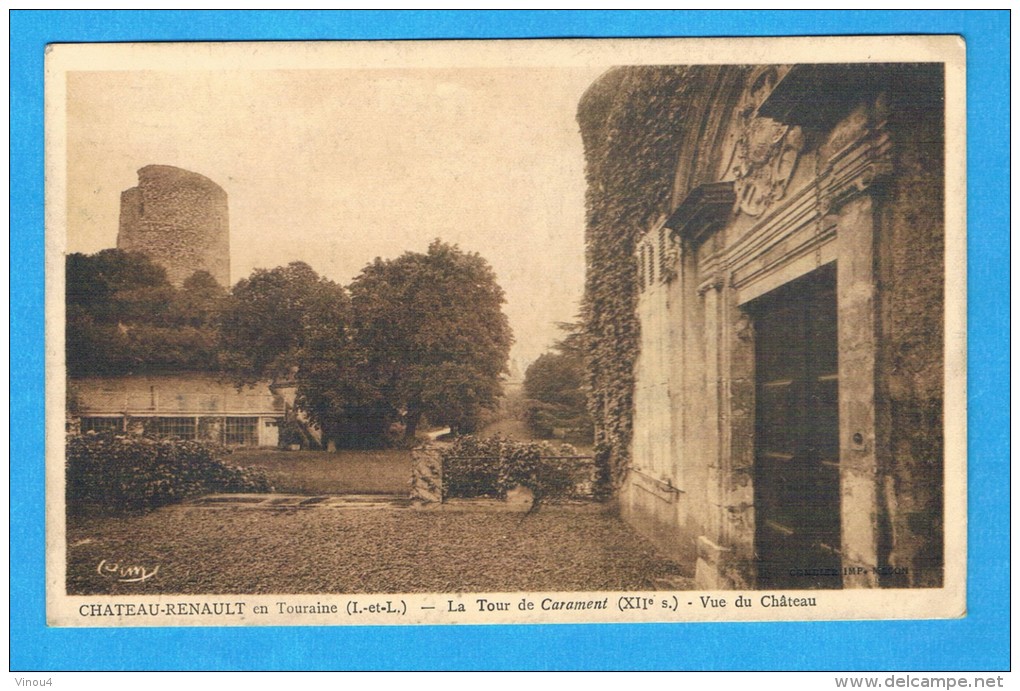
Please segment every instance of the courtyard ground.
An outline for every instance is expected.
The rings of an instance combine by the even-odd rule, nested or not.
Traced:
[[[465,506],[432,510],[397,506],[330,508],[305,499],[307,505],[267,509],[236,502],[228,506],[189,504],[166,507],[143,516],[81,520],[68,526],[68,594],[204,594],[424,592],[490,592],[648,589],[654,587],[656,579],[678,576],[677,565],[658,556],[654,549],[600,504],[549,506],[530,514],[486,510]],[[120,583],[101,575],[98,565],[102,562],[158,567],[157,575],[140,583]]]
[[[632,532],[607,506],[591,503],[550,504],[533,513],[508,511],[482,501],[419,507],[409,501],[410,452],[403,450],[322,452],[253,449],[237,451],[226,459],[229,464],[264,468],[277,494],[209,496],[137,516],[75,518],[67,527],[67,585],[69,595],[192,594],[491,592],[649,589],[660,579],[678,581],[677,565],[659,556],[649,543]],[[132,564],[159,571],[146,581],[122,584],[102,573],[102,564]],[[506,424],[486,432],[519,435],[522,429]]]

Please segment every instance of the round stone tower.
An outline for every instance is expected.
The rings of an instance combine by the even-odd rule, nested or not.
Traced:
[[[207,271],[224,287],[230,287],[228,207],[226,192],[218,185],[202,175],[175,167],[162,165],[149,165],[138,170],[138,185],[122,192],[117,248],[125,250],[144,252],[155,262],[165,267],[170,281],[178,287],[197,270]]]

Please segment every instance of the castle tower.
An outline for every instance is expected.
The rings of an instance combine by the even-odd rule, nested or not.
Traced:
[[[125,250],[143,252],[166,269],[169,280],[178,287],[197,270],[207,271],[224,287],[230,287],[228,207],[226,191],[203,175],[167,165],[149,165],[138,170],[138,185],[122,192],[117,248]]]

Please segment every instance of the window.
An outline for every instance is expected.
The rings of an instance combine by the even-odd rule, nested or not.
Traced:
[[[122,418],[118,417],[83,417],[81,420],[81,433],[94,432],[98,433],[111,431],[115,432],[122,431]]]
[[[196,420],[191,417],[161,417],[155,419],[155,433],[158,438],[168,438],[194,440],[197,436],[196,431]]]
[[[655,284],[656,276],[656,272],[655,267],[656,263],[654,243],[650,241],[647,243],[648,249],[648,255],[647,253],[648,265],[647,269],[648,275],[648,281],[649,285]]]
[[[224,445],[257,446],[257,428],[258,418],[254,417],[245,417],[241,418],[226,418],[224,428]]]
[[[665,226],[661,226],[658,231],[658,243],[659,265],[659,271],[660,277],[665,277],[671,269],[669,265],[670,259],[670,255],[667,244],[667,230]]]
[[[638,272],[639,288],[643,290],[646,286],[645,267],[646,269],[645,247],[643,243],[639,245],[639,251]]]

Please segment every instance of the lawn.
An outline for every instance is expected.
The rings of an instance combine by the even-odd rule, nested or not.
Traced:
[[[598,506],[550,506],[532,514],[486,511],[474,509],[437,511],[410,508],[356,509],[313,508],[274,510],[244,507],[208,508],[186,504],[164,508],[140,517],[88,519],[68,526],[68,594],[218,594],[319,593],[625,590],[652,588],[654,578],[677,575],[676,565],[658,556],[648,543],[631,532],[617,517]],[[159,566],[158,575],[141,583],[118,583],[96,572],[101,561]]]
[[[410,489],[410,452],[405,450],[323,452],[307,451],[289,451],[273,449],[245,449],[236,451],[225,459],[227,463],[243,466],[256,466],[264,468],[276,492],[317,495],[322,494],[408,494]]]

